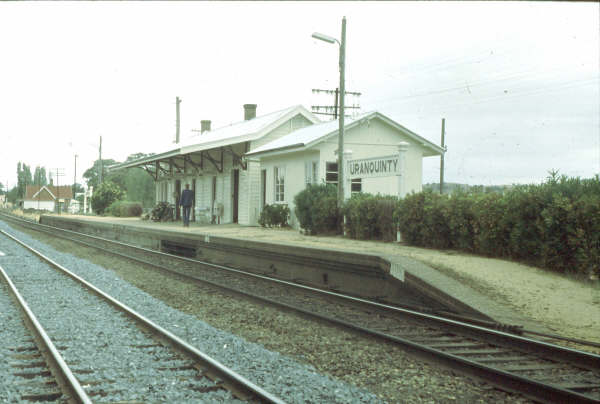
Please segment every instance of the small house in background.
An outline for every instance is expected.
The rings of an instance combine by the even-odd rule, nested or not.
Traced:
[[[41,186],[37,185],[27,185],[25,196],[23,199],[23,209],[27,209],[44,210],[54,212],[58,212],[58,206],[60,203],[60,212],[64,211],[68,208],[73,197],[71,185],[56,186],[50,185]]]

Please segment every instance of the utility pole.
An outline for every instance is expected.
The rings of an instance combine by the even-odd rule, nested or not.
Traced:
[[[344,15],[342,22],[342,27],[340,49],[339,59],[340,71],[340,102],[339,125],[338,148],[338,206],[341,210],[344,202],[344,171],[343,167],[344,159],[344,118],[345,112],[344,108],[345,96],[345,58],[346,36],[346,18]]]
[[[100,136],[99,151],[99,175],[98,173],[99,179],[98,184],[99,186],[102,182],[103,163],[102,162],[102,136]]]
[[[443,150],[443,152],[440,157],[440,194],[443,194],[444,178],[444,160],[446,148],[445,147],[445,118],[442,118],[441,139],[441,147]]]
[[[76,175],[77,163],[77,159],[78,155],[76,153],[74,156],[74,173],[73,190],[73,197],[75,196],[76,186]]]
[[[180,107],[181,99],[178,97],[176,97],[176,136],[175,143],[178,144],[180,140]]]
[[[56,188],[57,194],[56,198],[57,202],[57,212],[60,216],[61,211],[60,206],[60,194],[59,181],[59,177],[64,175],[64,172],[62,168],[56,168]]]

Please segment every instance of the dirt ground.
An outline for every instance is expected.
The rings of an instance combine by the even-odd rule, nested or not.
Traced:
[[[407,246],[396,243],[351,240],[341,237],[306,236],[293,229],[267,229],[259,227],[245,227],[234,225],[193,226],[183,229],[180,223],[163,223],[161,227],[189,232],[209,233],[214,235],[238,238],[249,238],[255,241],[274,242],[288,244],[297,244],[309,247],[327,248],[392,256],[408,257],[422,262],[467,284],[498,304],[507,306],[522,316],[543,324],[552,331],[564,336],[592,341],[600,343],[600,282],[586,282],[541,269],[509,261],[470,255],[454,251],[441,251]],[[139,226],[156,226],[153,222],[148,223],[137,218],[108,218],[86,217],[93,220],[109,220],[120,223]]]

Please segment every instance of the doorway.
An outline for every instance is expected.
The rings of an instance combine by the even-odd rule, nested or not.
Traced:
[[[194,223],[196,220],[195,212],[196,196],[196,185],[197,179],[194,178],[192,181],[192,191],[194,196],[192,204],[191,217],[192,215],[191,219]]]
[[[233,208],[233,223],[238,223],[238,216],[239,188],[239,169],[235,169],[232,171],[233,177],[233,191],[232,195],[233,201],[232,202]]]
[[[176,220],[180,220],[181,218],[180,206],[181,186],[181,180],[177,179],[175,183],[175,194],[176,192],[175,201]]]
[[[260,206],[260,210],[259,214],[263,210],[266,203],[266,189],[267,173],[266,169],[262,169],[264,170],[261,170],[261,193]]]

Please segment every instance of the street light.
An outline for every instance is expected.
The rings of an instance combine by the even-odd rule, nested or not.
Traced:
[[[312,37],[332,44],[337,42],[339,46],[340,91],[339,133],[338,138],[338,206],[340,209],[343,205],[344,199],[344,181],[343,160],[344,140],[343,142],[344,132],[344,107],[345,85],[345,67],[346,17],[344,16],[342,20],[341,42],[334,38],[320,33],[313,33]]]

